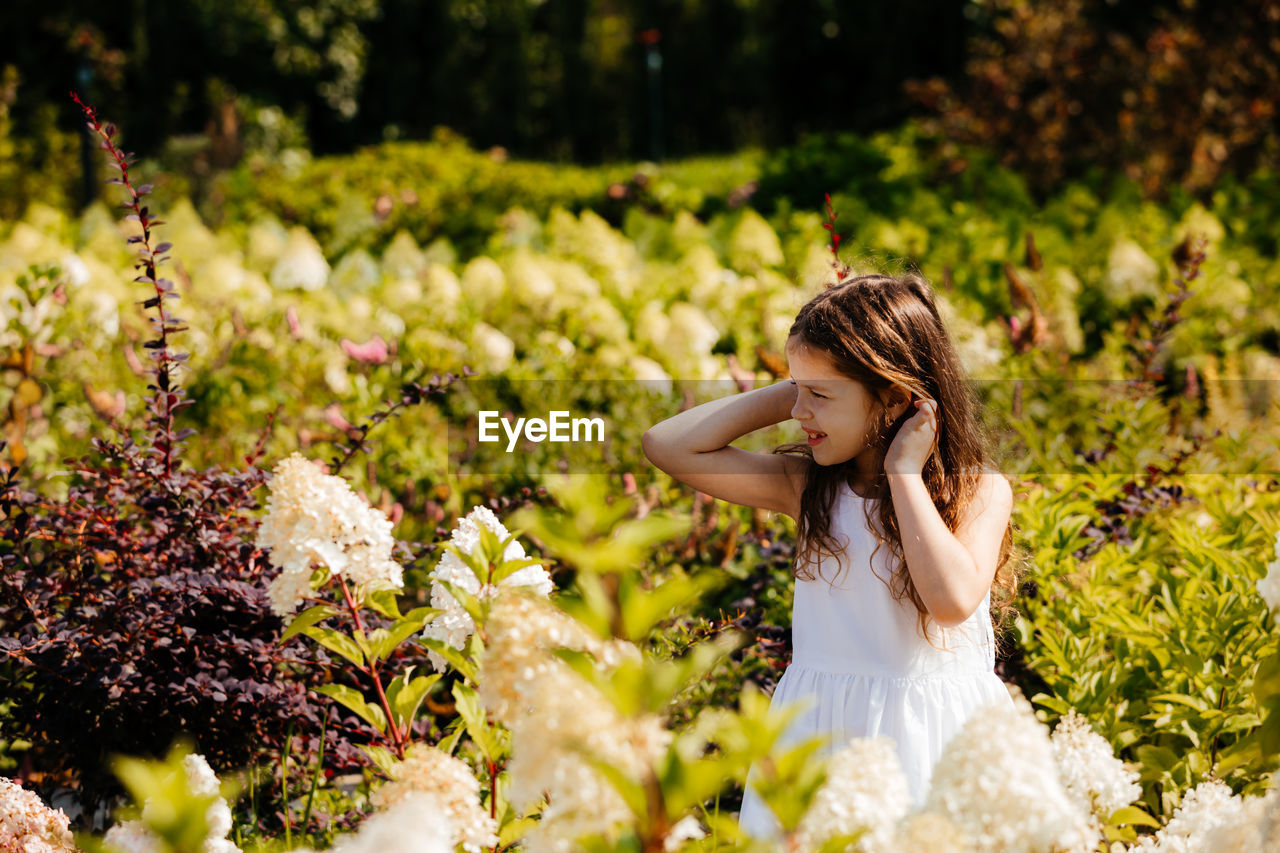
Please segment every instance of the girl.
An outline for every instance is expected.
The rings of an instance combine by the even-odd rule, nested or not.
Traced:
[[[926,281],[916,274],[858,276],[829,287],[801,309],[788,334],[785,348],[792,379],[689,409],[648,429],[641,442],[648,460],[677,480],[723,500],[785,513],[796,521],[799,541],[792,618],[793,658],[770,699],[773,708],[809,697],[811,706],[792,722],[779,741],[784,747],[816,735],[827,736],[827,757],[854,737],[893,737],[916,808],[923,803],[934,764],[965,720],[989,703],[1013,703],[994,670],[994,634],[989,610],[993,586],[1005,591],[1000,614],[1006,616],[1018,582],[1010,565],[1012,489],[1006,479],[986,464],[991,453],[955,351]],[[760,454],[728,446],[735,438],[790,418],[799,421],[809,440]],[[740,826],[757,837],[776,837],[779,825],[751,785],[763,769],[751,767],[740,815]]]

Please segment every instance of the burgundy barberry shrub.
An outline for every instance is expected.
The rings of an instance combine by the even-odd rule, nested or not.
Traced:
[[[91,129],[101,137],[130,199],[123,205],[141,232],[128,240],[139,247],[138,282],[154,294],[145,301],[156,337],[145,344],[152,361],[148,420],[141,440],[118,425],[119,441],[94,438],[92,455],[65,460],[69,482],[65,499],[53,500],[21,486],[19,465],[8,469],[0,480],[0,671],[0,704],[12,703],[5,737],[31,741],[24,768],[46,788],[76,787],[87,815],[120,792],[107,760],[114,754],[162,756],[179,734],[189,734],[218,773],[234,771],[279,754],[290,736],[293,763],[305,765],[318,750],[323,704],[308,688],[332,680],[333,661],[323,652],[297,643],[279,644],[283,624],[268,605],[267,584],[275,572],[255,545],[257,491],[270,474],[258,465],[270,423],[241,470],[189,470],[180,455],[191,429],[175,430],[175,413],[188,404],[173,375],[188,356],[170,351],[169,336],[185,328],[164,306],[179,294],[156,272],[170,246],[152,244],[152,229],[159,224],[141,201],[150,188],[132,186],[129,159],[113,144],[114,128],[98,121],[92,108],[82,105]],[[325,765],[338,772],[368,763],[355,746],[375,740],[377,733],[346,717],[326,728]],[[428,390],[418,385],[406,390],[406,399],[416,403]]]

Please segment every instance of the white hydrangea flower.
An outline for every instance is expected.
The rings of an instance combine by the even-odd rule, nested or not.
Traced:
[[[747,208],[731,232],[729,242],[729,262],[734,269],[744,272],[752,272],[761,267],[780,266],[785,259],[781,243],[777,234],[765,219],[753,210]]]
[[[631,361],[631,366],[636,379],[643,383],[642,387],[650,392],[665,395],[669,395],[672,391],[672,378],[655,360],[642,356],[635,356]]]
[[[1274,844],[1275,840],[1280,838],[1280,788],[1272,787],[1264,796],[1248,797],[1243,801],[1239,820],[1223,822],[1205,831],[1201,841],[1201,849],[1215,853],[1252,853],[1268,849],[1268,843]]]
[[[1246,815],[1244,802],[1232,792],[1231,788],[1220,780],[1206,780],[1187,792],[1168,823],[1155,834],[1140,837],[1137,843],[1128,849],[1137,853],[1217,853],[1218,848],[1206,844],[1206,837],[1220,828],[1224,829],[1244,823]]]
[[[421,791],[413,791],[387,810],[373,814],[361,823],[356,833],[339,837],[330,849],[330,853],[453,853],[456,834],[452,819],[437,795]]]
[[[963,834],[953,822],[943,815],[935,812],[918,811],[909,815],[899,823],[889,849],[895,851],[911,851],[911,853],[970,853],[965,845]]]
[[[381,512],[356,495],[344,478],[323,474],[318,466],[296,452],[278,464],[270,481],[266,515],[257,531],[256,547],[270,550],[270,563],[283,571],[271,583],[269,590],[273,612],[287,618],[308,591],[314,563],[321,563],[335,575],[343,575],[356,586],[380,589],[400,589],[403,585],[402,567],[390,558],[394,544],[391,521]]]
[[[465,291],[469,300],[475,300],[476,304],[483,306],[494,305],[507,296],[508,291],[506,277],[501,266],[494,260],[486,256],[481,256],[471,260],[463,269],[461,284],[457,291],[459,295]]]
[[[905,816],[912,802],[908,782],[901,766],[895,742],[889,737],[854,738],[828,760],[826,780],[818,791],[797,828],[796,836],[801,850],[819,850],[828,839],[862,830],[868,830],[851,849],[859,851],[887,851],[892,849],[892,838],[897,822]]]
[[[1267,565],[1268,571],[1266,575],[1256,583],[1256,589],[1276,618],[1280,620],[1280,534],[1277,534],[1275,545],[1276,559]]]
[[[472,329],[473,350],[484,358],[489,370],[496,372],[500,372],[508,368],[513,363],[515,351],[515,343],[500,330],[480,321]]]
[[[635,819],[616,789],[586,760],[586,756],[605,761],[636,782],[669,747],[672,735],[655,715],[625,718],[594,688],[549,650],[564,647],[590,652],[602,670],[617,666],[624,658],[638,658],[640,650],[623,640],[604,640],[547,601],[521,589],[505,590],[494,602],[488,625],[490,640],[481,663],[480,698],[488,711],[512,732],[509,800],[522,814],[537,806],[545,794],[549,799],[539,821],[521,843],[529,853],[576,851],[575,839],[589,833],[612,833]]]
[[[497,585],[485,584],[483,588],[473,572],[457,555],[447,549],[443,552],[432,574],[431,607],[441,610],[426,627],[422,636],[443,641],[454,648],[461,649],[475,629],[474,621],[452,594],[436,581],[442,580],[460,587],[480,599],[493,597],[500,587],[527,586],[547,597],[555,587],[543,565],[530,565],[515,571]],[[481,526],[485,527],[497,535],[500,542],[511,534],[489,508],[476,505],[472,511],[460,519],[449,542],[460,551],[472,555],[479,553]],[[527,557],[519,540],[511,540],[502,555],[503,560],[517,560]],[[437,652],[429,651],[428,656],[436,671],[444,672],[448,664]]]
[[[1060,720],[1051,737],[1054,756],[1060,778],[1067,793],[1082,811],[1092,813],[1097,819],[1104,819],[1118,809],[1130,804],[1141,795],[1140,774],[1131,770],[1126,770],[1123,762],[1117,758],[1107,740],[1091,729],[1087,719],[1071,710]],[[1100,822],[1096,827],[1101,831]]]
[[[948,743],[934,770],[923,810],[942,813],[967,836],[966,843],[976,853],[1002,853],[1006,851],[1087,851],[1095,849],[1099,840],[1088,819],[1068,796],[1058,778],[1049,731],[1036,718],[1028,700],[1017,695],[1013,708],[997,702],[974,714]]]
[[[670,829],[664,839],[663,846],[665,853],[674,853],[682,848],[686,842],[700,839],[706,837],[706,831],[694,815],[690,814],[677,821]]]
[[[60,266],[70,286],[74,288],[79,288],[89,283],[91,276],[90,269],[76,252],[66,252],[60,262]]]
[[[392,768],[391,781],[383,785],[374,792],[371,799],[377,810],[387,810],[418,792],[432,793],[438,800],[438,808],[448,815],[454,831],[451,840],[453,844],[461,844],[471,853],[478,853],[483,848],[492,848],[498,841],[495,821],[482,807],[480,801],[480,784],[466,763],[437,748],[415,743],[408,748],[404,758]]]
[[[1158,263],[1136,242],[1126,237],[1121,237],[1114,242],[1109,253],[1105,277],[1112,291],[1121,294],[1127,301],[1140,296],[1160,297],[1158,278],[1160,270]]]
[[[226,837],[231,833],[233,821],[229,804],[220,794],[220,783],[204,756],[190,753],[183,760],[187,789],[193,796],[214,797],[206,812],[207,835],[202,847],[202,853],[240,853],[240,849]],[[105,834],[104,841],[122,853],[159,853],[164,847],[146,823],[154,817],[155,806],[149,798],[143,805],[141,820],[129,820],[115,825]]]
[[[432,305],[432,312],[438,316],[442,322],[454,322],[457,317],[457,309],[462,300],[464,289],[457,275],[447,266],[440,263],[430,262],[421,277],[423,295],[422,299]]]
[[[104,836],[104,844],[110,849],[114,849],[120,853],[161,853],[162,847],[161,840],[148,829],[140,820],[129,820],[112,826]]]
[[[625,657],[638,658],[639,652],[635,645],[622,640],[603,640],[588,628],[544,598],[538,597],[529,587],[509,588],[503,587],[496,598],[489,615],[490,636],[480,668],[478,693],[481,702],[497,721],[513,727],[526,718],[543,681],[564,662],[547,652],[556,647],[588,652],[604,667],[616,667]]]
[[[60,809],[51,809],[34,793],[5,777],[0,777],[0,850],[24,853],[71,853],[76,850],[66,814]]]
[[[674,344],[678,341],[689,354],[696,356],[708,355],[722,335],[704,312],[692,305],[684,302],[677,302],[669,307],[670,327],[670,335],[675,339],[668,342]]]
[[[287,244],[276,260],[269,277],[271,285],[278,290],[318,291],[326,286],[330,273],[330,267],[319,245],[311,234],[303,227],[297,226],[290,230]]]

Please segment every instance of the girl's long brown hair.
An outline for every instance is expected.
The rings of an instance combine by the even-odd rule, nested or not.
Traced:
[[[995,455],[993,441],[978,419],[980,402],[965,380],[962,364],[936,307],[932,288],[920,274],[910,272],[896,276],[877,274],[857,276],[827,287],[800,310],[787,336],[826,354],[839,372],[862,383],[875,398],[885,403],[885,392],[896,384],[937,402],[938,440],[921,473],[943,521],[953,533],[977,493],[983,471]],[[794,575],[807,581],[815,578],[808,565],[817,563],[823,553],[839,555],[839,544],[831,534],[831,511],[838,488],[855,474],[854,460],[828,467],[815,463],[808,444],[784,444],[772,452],[806,455],[809,459],[797,528],[801,545]],[[879,471],[864,507],[870,525],[873,507],[878,508],[879,529],[885,533],[872,555],[885,543],[897,559],[889,587],[896,602],[907,596],[918,610],[918,629],[927,642],[930,616],[911,579],[903,554],[900,529],[884,470]],[[1013,614],[1019,574],[1017,562],[1013,562],[1013,523],[1011,519],[1001,544],[990,604],[1000,626]],[[910,407],[896,421],[887,421],[887,413],[868,439],[883,457],[899,428],[916,411]]]

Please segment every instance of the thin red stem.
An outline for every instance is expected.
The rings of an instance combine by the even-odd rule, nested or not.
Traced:
[[[361,671],[370,677],[374,684],[379,699],[387,719],[391,739],[398,758],[403,759],[405,746],[404,737],[399,729],[385,693],[378,672],[379,664],[377,660],[369,662],[369,667],[361,667]],[[367,637],[359,611],[343,576],[338,574],[338,580],[345,600],[352,614],[357,631]]]

